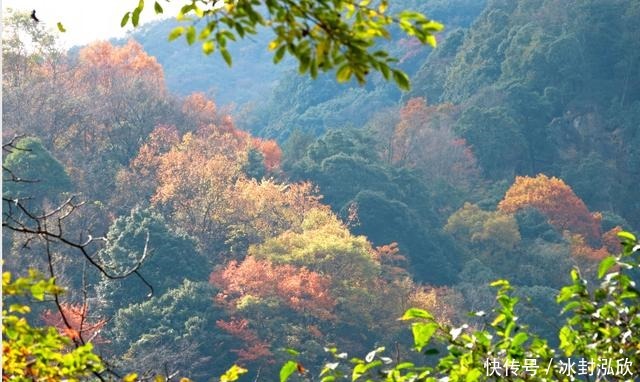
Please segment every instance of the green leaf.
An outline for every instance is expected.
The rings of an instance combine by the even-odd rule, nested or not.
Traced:
[[[424,310],[416,308],[409,308],[403,315],[400,319],[401,320],[418,319],[422,319],[433,320],[434,318],[430,313]]]
[[[393,70],[393,77],[395,82],[396,82],[400,89],[407,91],[410,90],[410,83],[407,74],[399,70]]]
[[[347,64],[341,66],[338,70],[336,74],[337,81],[341,83],[345,82],[349,80],[352,74],[352,68]]]
[[[438,324],[434,322],[430,322],[426,323],[417,322],[417,323],[412,324],[412,331],[414,339],[414,343],[416,351],[421,351],[429,342],[431,338],[438,328]]]
[[[185,36],[188,44],[191,45],[195,42],[196,36],[196,31],[195,26],[192,25],[187,28]]]
[[[274,56],[273,62],[276,64],[281,61],[286,51],[286,45],[281,45],[276,51],[275,55]]]
[[[132,25],[135,27],[137,27],[139,23],[139,19],[141,11],[140,7],[133,10],[132,17],[131,16]]]
[[[528,335],[524,332],[520,332],[513,337],[511,344],[512,347],[516,347],[521,345],[528,340]]]
[[[170,33],[168,39],[169,41],[173,41],[174,40],[183,34],[185,30],[185,28],[181,26],[177,26],[179,27],[175,27]]]
[[[139,17],[141,13],[144,8],[144,0],[139,0],[139,4],[138,5],[134,10],[132,14],[132,23],[134,27],[137,27],[139,22]]]
[[[618,232],[617,235],[620,239],[627,240],[632,242],[636,242],[637,241],[636,236],[629,232],[625,231],[620,231],[622,232]]]
[[[30,289],[31,293],[35,299],[41,301],[44,299],[45,289],[41,283],[37,283],[37,284],[32,285]]]
[[[58,22],[57,25],[58,30],[63,33],[67,31],[66,30],[61,22]]]
[[[280,382],[286,382],[291,375],[296,371],[297,367],[297,363],[293,361],[289,360],[282,367],[280,371]]]
[[[163,9],[161,5],[156,1],[154,4],[154,9],[156,13],[157,14],[161,14],[163,13]]]
[[[220,52],[223,58],[227,64],[228,66],[232,66],[232,58],[228,50],[223,48],[223,49],[220,50]]]
[[[284,351],[293,356],[297,356],[301,354],[300,353],[294,349],[289,348],[285,348]]]
[[[616,258],[611,256],[609,256],[601,261],[598,268],[598,278],[602,278],[608,271],[612,266],[616,264]]]
[[[120,22],[121,27],[125,27],[128,22],[130,17],[131,12],[126,12],[122,18],[121,23]]]

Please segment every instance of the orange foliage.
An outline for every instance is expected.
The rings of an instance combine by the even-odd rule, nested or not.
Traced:
[[[600,237],[600,214],[591,214],[582,200],[560,179],[541,174],[534,178],[518,176],[498,206],[501,211],[511,213],[526,207],[534,207],[547,216],[550,223],[560,231],[567,230],[581,235],[591,241],[597,241]]]
[[[227,240],[232,228],[234,238],[245,238],[250,245],[302,223],[305,211],[319,204],[310,184],[281,185],[271,181],[257,181],[248,179],[242,170],[248,158],[248,151],[257,140],[230,125],[221,129],[214,125],[206,125],[196,133],[188,133],[183,136],[182,141],[166,151],[153,139],[143,147],[131,166],[132,172],[140,175],[153,174],[156,186],[151,199],[153,203],[164,205],[172,211],[174,221],[200,240],[203,245]],[[268,154],[264,161],[270,166],[277,166],[280,152],[276,144],[269,141],[259,141]]]
[[[59,311],[45,310],[42,314],[42,318],[46,325],[55,327],[61,334],[65,335],[74,340],[82,339],[87,342],[104,342],[98,335],[108,320],[103,319],[98,319],[89,321],[88,316],[88,310],[87,305],[61,303],[62,312],[69,325],[67,326],[64,321],[62,316]]]
[[[478,177],[479,171],[474,155],[465,140],[457,138],[453,132],[453,126],[458,114],[458,108],[448,104],[432,106],[427,106],[425,98],[411,98],[400,111],[400,120],[395,129],[390,147],[391,153],[383,153],[385,157],[390,157],[393,163],[417,169],[428,179],[441,179],[452,185],[466,187]]]
[[[151,84],[157,89],[164,91],[165,87],[162,67],[153,56],[148,55],[143,49],[141,45],[133,40],[129,40],[124,46],[118,47],[104,41],[92,43],[81,50],[79,56],[78,80],[86,86],[91,87],[96,85],[104,89],[111,89],[121,77],[134,78],[141,83],[147,85]]]
[[[571,255],[576,258],[596,262],[598,262],[602,260],[606,257],[610,255],[606,247],[602,247],[598,249],[594,248],[587,244],[582,236],[583,235],[576,234],[572,235],[569,235],[570,246],[571,250]]]
[[[330,278],[309,270],[304,267],[297,267],[289,264],[275,265],[266,260],[257,260],[252,257],[248,257],[240,263],[233,261],[229,262],[223,269],[213,272],[210,277],[210,282],[222,290],[217,297],[217,301],[233,308],[236,304],[241,303],[244,297],[249,296],[261,298],[275,297],[287,306],[296,311],[310,314],[316,317],[324,319],[330,319],[334,316],[333,312],[336,302],[330,295],[329,289],[331,284]]]
[[[196,126],[200,126],[212,124],[216,123],[216,113],[217,109],[215,103],[207,98],[204,93],[198,92],[192,94],[185,98],[183,102],[182,110],[188,118],[190,118],[195,122]]]

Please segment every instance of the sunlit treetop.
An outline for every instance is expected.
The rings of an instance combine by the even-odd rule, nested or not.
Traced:
[[[339,82],[347,82],[354,76],[359,83],[364,83],[367,75],[373,71],[380,72],[386,80],[393,78],[400,88],[408,90],[410,86],[408,76],[394,65],[398,60],[379,47],[378,42],[391,39],[391,31],[396,28],[421,42],[435,47],[436,41],[434,34],[443,29],[443,25],[418,12],[408,10],[389,12],[389,0],[190,0],[181,0],[184,4],[176,18],[187,23],[172,30],[169,36],[170,41],[184,35],[188,44],[201,43],[203,52],[208,55],[217,50],[229,66],[233,62],[227,47],[228,40],[234,41],[262,32],[262,28],[270,29],[275,36],[267,48],[274,52],[273,61],[277,64],[288,53],[298,61],[300,74],[308,73],[314,79],[319,71],[326,72],[335,69],[336,77]],[[138,6],[125,14],[121,21],[123,27],[130,23],[134,26],[138,25],[141,13],[145,6],[144,0],[139,0]],[[155,13],[163,13],[162,1],[154,1]]]

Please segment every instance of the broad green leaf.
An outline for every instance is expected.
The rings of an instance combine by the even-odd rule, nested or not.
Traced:
[[[188,44],[191,45],[195,42],[196,36],[196,31],[195,26],[192,25],[187,28],[185,36]]]
[[[282,367],[280,371],[280,382],[286,382],[291,375],[297,370],[297,363],[291,360],[288,360]]]
[[[277,49],[273,60],[275,64],[276,64],[281,61],[281,60],[283,57],[286,50],[286,45],[282,45]]]
[[[239,379],[240,375],[244,374],[248,372],[248,370],[243,368],[236,365],[234,365],[226,371],[225,374],[220,377],[220,382],[231,382],[236,381]]]
[[[406,91],[410,90],[410,83],[407,74],[399,70],[394,70],[393,72],[393,76],[394,80],[399,87],[401,89]]]
[[[142,8],[138,7],[132,12],[131,20],[134,27],[137,27],[139,23],[139,19]]]
[[[416,351],[421,351],[429,342],[431,338],[438,328],[438,324],[434,322],[423,323],[421,322],[417,322],[412,324],[412,331],[414,339],[414,343]]]
[[[181,26],[179,26],[172,29],[172,31],[170,33],[168,38],[170,42],[171,41],[174,40],[180,36],[185,32],[185,28]]]
[[[598,278],[602,278],[609,270],[610,268],[616,264],[616,258],[612,256],[609,256],[601,261],[598,268]]]
[[[406,311],[400,319],[401,320],[418,319],[422,319],[433,320],[434,318],[430,313],[424,310],[416,308],[411,308]]]
[[[617,236],[622,239],[625,239],[630,241],[635,242],[637,241],[636,236],[629,232],[623,231],[617,233]]]
[[[126,12],[122,18],[121,23],[120,22],[121,27],[123,27],[128,23],[131,13],[132,12]]]
[[[529,337],[528,336],[525,332],[520,332],[514,336],[511,342],[511,346],[514,347],[520,346],[521,345],[525,342],[526,342]]]
[[[227,49],[221,48],[220,52],[224,60],[227,64],[227,65],[231,67],[232,65],[232,58],[230,54]]]
[[[341,83],[345,82],[349,80],[352,74],[352,68],[347,64],[343,64],[338,70],[336,74],[337,81]]]
[[[157,0],[154,4],[154,9],[156,13],[157,14],[161,14],[163,13],[163,9],[161,5],[160,5],[158,1]]]

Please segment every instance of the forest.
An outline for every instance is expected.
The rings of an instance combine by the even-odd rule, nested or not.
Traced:
[[[374,45],[398,61],[348,51],[333,63],[319,53],[310,57],[302,42],[274,61],[279,49],[266,47],[283,36],[259,28],[254,37],[217,45],[214,55],[193,41],[186,22],[170,19],[143,24],[123,39],[99,41],[65,50],[58,43],[59,33],[32,20],[27,10],[3,10],[2,93],[3,191],[3,381],[113,380],[136,381],[481,381],[636,380],[640,371],[640,248],[633,233],[640,229],[640,2],[617,0],[395,0],[390,11],[412,9],[444,24],[425,35],[396,26]],[[521,364],[537,359],[538,374],[510,369],[503,363]],[[581,372],[561,368],[570,359],[591,361]],[[500,361],[502,373],[490,374],[489,360]],[[602,360],[613,361],[609,374]]]

